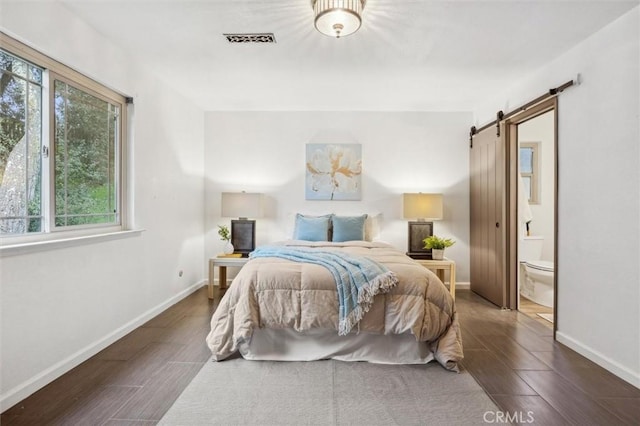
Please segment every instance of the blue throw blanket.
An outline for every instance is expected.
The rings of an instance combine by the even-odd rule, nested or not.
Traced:
[[[328,269],[334,277],[337,288],[339,307],[339,335],[347,335],[369,309],[375,295],[387,292],[399,282],[396,275],[383,265],[365,257],[355,256],[340,252],[278,246],[263,246],[258,248],[250,254],[250,258],[267,257],[275,257],[287,259],[292,261],[318,264]]]

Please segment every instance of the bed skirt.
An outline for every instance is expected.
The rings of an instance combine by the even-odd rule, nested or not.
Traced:
[[[247,360],[295,361],[310,361],[326,359],[333,359],[345,361],[364,361],[383,364],[425,364],[433,360],[434,356],[425,342],[417,342],[415,336],[409,334],[395,335],[382,335],[363,333],[356,334],[352,333],[346,336],[339,336],[335,330],[316,329],[302,333],[291,329],[255,329],[250,342],[241,344],[239,348],[240,354]]]

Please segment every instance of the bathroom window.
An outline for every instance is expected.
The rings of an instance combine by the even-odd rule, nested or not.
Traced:
[[[539,172],[539,160],[540,142],[520,142],[519,155],[520,171],[526,191],[528,195],[528,200],[530,204],[539,204],[540,197]]]

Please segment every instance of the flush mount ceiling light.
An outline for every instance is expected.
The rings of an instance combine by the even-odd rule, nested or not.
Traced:
[[[315,15],[315,27],[319,32],[328,36],[339,38],[350,35],[358,30],[361,25],[361,16],[366,0],[312,0],[312,3]]]

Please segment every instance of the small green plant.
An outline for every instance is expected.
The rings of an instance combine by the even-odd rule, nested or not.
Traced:
[[[218,233],[222,241],[229,241],[230,239],[230,233],[229,228],[225,225],[218,225],[219,229],[218,228]]]
[[[429,249],[438,249],[442,250],[455,244],[455,241],[449,238],[446,239],[433,235],[428,237],[423,240],[424,244],[424,248]]]

